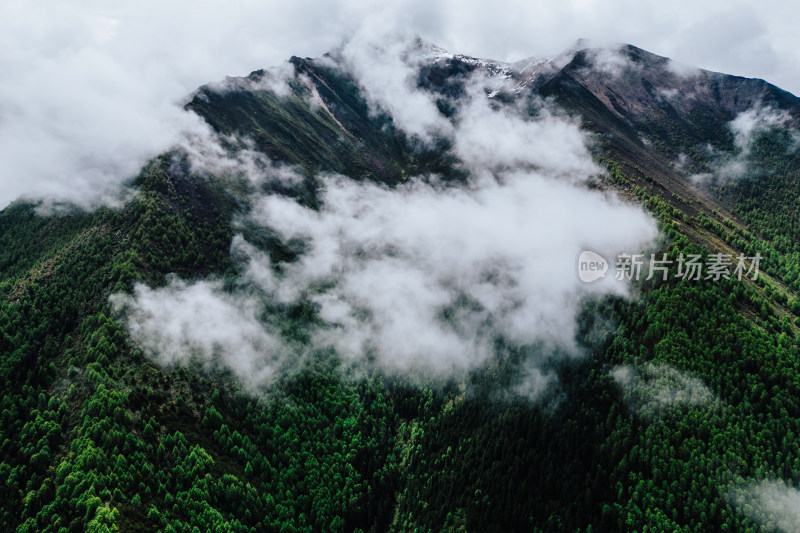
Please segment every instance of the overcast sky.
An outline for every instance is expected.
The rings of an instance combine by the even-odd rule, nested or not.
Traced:
[[[0,208],[19,196],[60,198],[92,206],[114,195],[120,179],[134,174],[144,161],[171,145],[180,134],[198,127],[180,108],[182,98],[202,83],[280,63],[291,55],[319,56],[365,25],[373,32],[399,32],[417,34],[455,52],[509,61],[561,52],[581,37],[598,43],[627,42],[680,61],[713,70],[765,79],[799,95],[800,89],[800,38],[794,25],[800,17],[800,6],[793,2],[766,1],[758,9],[745,2],[677,0],[665,2],[575,0],[555,2],[510,1],[505,3],[455,0],[406,0],[386,9],[384,1],[344,0],[324,3],[317,0],[296,0],[292,2],[177,0],[168,3],[152,0],[124,1],[76,0],[71,2],[6,0],[0,3],[0,185]]]

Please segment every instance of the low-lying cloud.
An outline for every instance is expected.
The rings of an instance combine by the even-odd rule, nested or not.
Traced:
[[[652,224],[638,209],[612,202],[598,194],[534,174],[507,174],[504,183],[484,182],[472,189],[450,187],[417,179],[394,190],[337,176],[326,176],[322,208],[316,212],[282,196],[267,196],[259,201],[251,218],[279,232],[286,239],[304,239],[309,247],[296,263],[284,266],[288,282],[303,287],[326,286],[331,288],[308,297],[320,306],[320,315],[336,328],[324,333],[347,357],[364,357],[374,350],[386,370],[398,372],[420,367],[432,371],[464,370],[481,365],[491,354],[492,337],[500,335],[522,344],[544,339],[571,346],[575,315],[581,298],[597,289],[576,283],[575,259],[583,242],[607,252],[629,244],[642,247],[654,236]]]
[[[268,255],[238,235],[231,250],[242,271],[237,287],[225,294],[216,284],[173,284],[163,289],[137,288],[134,299],[122,299],[133,325],[131,335],[157,358],[188,341],[164,332],[191,331],[192,318],[178,312],[181,302],[199,293],[217,302],[208,308],[219,309],[223,321],[235,320],[248,330],[259,315],[253,301],[265,306],[290,306],[305,302],[315,308],[322,323],[307,324],[309,339],[300,352],[333,348],[348,369],[372,368],[389,375],[434,378],[458,378],[490,361],[498,338],[515,345],[551,346],[572,354],[580,352],[575,343],[575,317],[585,296],[629,293],[624,282],[584,284],[577,277],[577,257],[586,247],[606,256],[645,248],[656,236],[655,222],[638,207],[621,202],[614,194],[589,189],[586,183],[602,173],[592,160],[580,127],[542,101],[492,107],[480,83],[475,83],[458,105],[454,118],[435,131],[450,138],[453,151],[469,177],[465,182],[447,181],[436,175],[414,177],[393,188],[336,174],[320,174],[320,209],[311,209],[282,194],[254,193],[243,225],[268,229],[286,242],[301,243],[302,252],[295,261],[272,265]],[[197,355],[208,357],[210,345],[223,361],[229,352],[233,368],[249,369],[248,357],[255,357],[255,363],[300,357],[297,347],[250,335],[246,350],[225,343],[227,332],[221,340],[192,347]],[[447,121],[435,107],[425,109],[419,123],[397,118],[385,98],[394,98],[397,107],[415,99],[413,86],[404,85],[401,91],[372,93],[372,103],[391,115],[410,137],[431,131],[419,125]],[[522,373],[529,378],[521,387],[534,396],[551,380],[550,373],[535,362]],[[231,316],[231,305],[241,298],[247,316]],[[409,64],[386,62],[407,78]],[[365,53],[373,56],[382,58],[386,51],[372,48]],[[367,92],[375,80],[356,79]],[[158,306],[153,303],[159,299],[171,302]]]
[[[800,490],[780,480],[764,480],[758,483],[735,487],[728,492],[728,501],[741,512],[768,530],[777,530],[789,533],[800,531]]]
[[[291,88],[289,83],[295,76],[295,69],[293,64],[287,61],[277,66],[255,72],[247,77],[227,77],[222,81],[209,83],[206,87],[211,90],[217,92],[222,93],[240,90],[255,91],[269,91],[280,97],[285,97],[291,95]]]
[[[574,350],[575,317],[583,298],[594,293],[627,293],[624,284],[584,285],[577,281],[575,259],[586,243],[605,253],[627,247],[644,247],[654,235],[653,224],[640,210],[577,186],[533,174],[508,175],[503,183],[489,182],[470,188],[448,186],[418,178],[395,189],[336,175],[323,176],[324,191],[319,212],[281,195],[259,197],[249,219],[277,231],[286,240],[304,240],[306,250],[295,263],[282,264],[278,272],[267,255],[237,236],[232,249],[242,265],[241,287],[227,294],[218,282],[185,283],[174,280],[164,289],[137,286],[133,297],[114,297],[118,309],[126,312],[132,337],[149,353],[169,365],[193,356],[224,361],[247,382],[269,382],[277,360],[299,356],[273,334],[256,334],[264,300],[286,305],[305,299],[314,304],[327,327],[311,326],[314,348],[334,347],[342,360],[356,366],[370,362],[389,375],[456,377],[485,364],[493,355],[493,343],[499,336],[517,344],[541,342]],[[528,374],[542,375],[538,368]]]
[[[789,115],[784,111],[773,109],[761,105],[757,105],[752,108],[739,114],[729,123],[729,127],[734,136],[734,142],[737,148],[745,152],[749,153],[755,140],[756,134],[766,131],[770,129],[782,126],[790,119]]]
[[[668,365],[659,365],[648,363],[638,367],[624,365],[616,366],[611,373],[623,393],[623,399],[630,409],[639,416],[646,419],[651,419],[671,412],[672,408],[686,408],[694,406],[710,406],[719,401],[711,390],[699,379]]]
[[[433,95],[416,87],[420,64],[425,60],[426,50],[409,35],[392,35],[382,28],[363,27],[338,50],[331,63],[355,77],[374,113],[384,112],[391,116],[396,126],[413,140],[431,142],[435,136],[450,134],[451,125],[438,111]]]
[[[458,131],[454,138],[454,152],[475,173],[489,172],[496,174],[511,169],[535,170],[538,175],[552,177],[566,183],[581,183],[600,172],[587,153],[585,135],[572,120],[554,114],[553,110],[540,102],[536,120],[522,120],[528,111],[520,105],[494,109],[480,91],[479,96],[472,96],[458,113]]]
[[[694,175],[690,177],[694,182],[699,183],[714,180],[724,182],[731,182],[748,176],[757,170],[752,161],[752,150],[760,135],[773,130],[783,128],[790,128],[790,134],[795,137],[795,130],[791,126],[791,116],[785,111],[765,106],[758,103],[751,108],[740,113],[727,125],[733,137],[734,152],[724,152],[709,144],[705,148],[706,153],[710,160],[711,172]],[[679,160],[678,164],[686,167],[686,161]],[[794,150],[796,146],[790,146],[788,150]]]
[[[169,367],[197,360],[210,369],[222,366],[229,368],[245,385],[254,386],[271,380],[283,359],[283,344],[277,335],[269,331],[260,317],[262,309],[259,300],[244,294],[233,294],[223,291],[222,281],[201,281],[190,283],[172,277],[165,288],[153,289],[141,283],[135,286],[133,295],[117,294],[111,296],[111,304],[116,311],[125,313],[130,334],[147,353]]]

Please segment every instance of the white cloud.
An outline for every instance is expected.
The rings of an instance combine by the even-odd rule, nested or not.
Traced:
[[[737,147],[744,152],[749,152],[755,139],[756,134],[770,129],[784,125],[789,119],[788,114],[784,111],[778,111],[773,109],[765,108],[760,105],[757,105],[751,109],[738,114],[729,124],[729,128],[734,135],[734,141]]]
[[[776,128],[784,127],[790,119],[788,113],[765,107],[759,103],[749,109],[740,113],[729,123],[728,127],[733,135],[734,145],[736,150],[733,154],[722,152],[710,145],[706,147],[712,166],[712,173],[691,176],[696,183],[712,178],[720,179],[724,181],[735,180],[743,177],[753,168],[750,158],[752,148],[758,134]],[[791,134],[795,134],[793,129]]]
[[[629,58],[620,47],[615,45],[591,50],[587,54],[587,58],[590,62],[594,73],[602,73],[614,78],[622,76],[635,76],[640,69],[640,66]]]
[[[697,66],[684,63],[670,59],[666,64],[668,71],[677,76],[683,78],[689,78],[697,76],[702,72]],[[678,95],[678,89],[666,89],[663,95],[665,98],[670,99]]]
[[[244,183],[251,190],[266,183],[277,184],[287,188],[294,188],[304,179],[296,168],[288,164],[274,161],[256,149],[251,139],[232,136],[220,136],[207,129],[203,129],[184,136],[177,145],[188,158],[195,172],[207,173],[224,182],[240,184]]]
[[[460,160],[473,170],[483,170],[500,171],[511,168],[536,169],[543,174],[556,177],[569,182],[578,182],[599,171],[592,160],[587,156],[584,134],[573,121],[556,115],[547,107],[540,107],[536,120],[522,120],[526,113],[520,106],[493,108],[478,87],[473,87],[473,95],[458,113],[458,130],[454,138],[454,149]]]
[[[167,366],[186,363],[195,358],[210,368],[215,364],[225,364],[246,385],[255,386],[267,383],[273,378],[285,356],[286,349],[275,335],[258,319],[263,307],[256,298],[239,294],[233,295],[225,292],[220,281],[203,281],[188,283],[173,277],[166,287],[155,289],[137,283],[133,295],[116,294],[111,297],[111,304],[117,312],[124,313],[130,334],[146,352]]]
[[[728,494],[728,501],[747,516],[767,529],[772,530],[776,529],[788,533],[792,533],[800,530],[800,490],[789,485],[785,482],[777,480],[764,480],[759,483],[739,486],[730,490]]]
[[[439,113],[432,94],[417,89],[417,78],[420,64],[425,58],[425,51],[415,46],[413,36],[392,33],[393,26],[382,27],[364,26],[339,50],[341,67],[356,78],[367,101],[371,104],[373,112],[383,111],[391,116],[396,126],[414,140],[429,142],[437,135],[450,133],[450,123]],[[390,23],[383,18],[380,23]]]
[[[285,97],[291,94],[291,88],[289,83],[295,76],[295,69],[292,63],[286,61],[278,65],[265,69],[250,77],[228,77],[221,81],[212,81],[206,86],[211,90],[222,93],[239,90],[262,91],[269,91],[274,93],[280,97]]]
[[[320,332],[319,343],[333,342],[343,357],[362,360],[371,353],[387,373],[427,372],[452,374],[479,367],[490,357],[493,337],[499,334],[519,344],[543,341],[573,348],[574,320],[582,296],[598,292],[626,292],[623,285],[583,285],[577,280],[575,260],[582,247],[589,245],[609,255],[624,247],[642,248],[655,236],[654,223],[639,210],[569,183],[533,173],[507,173],[502,183],[485,180],[470,188],[448,187],[415,179],[395,190],[338,176],[324,177],[323,206],[318,213],[282,196],[266,196],[257,203],[252,218],[289,238],[307,239],[308,251],[294,264],[285,265],[285,283],[306,293],[320,306],[322,318],[337,327]],[[317,293],[309,289],[315,286],[329,287]]]
[[[700,379],[682,372],[675,368],[668,365],[659,365],[648,363],[642,366],[636,367],[622,365],[614,367],[611,374],[623,392],[625,402],[631,410],[643,418],[652,418],[667,413],[670,407],[709,406],[718,401],[716,397]]]

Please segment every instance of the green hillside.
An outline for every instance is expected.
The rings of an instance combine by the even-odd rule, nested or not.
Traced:
[[[731,503],[731,492],[746,482],[776,479],[800,485],[800,248],[800,157],[787,130],[764,131],[747,155],[752,173],[739,181],[694,188],[672,159],[705,143],[736,150],[725,126],[736,114],[723,95],[695,110],[671,109],[655,115],[634,115],[617,86],[618,108],[610,109],[600,97],[603,90],[581,78],[570,64],[535,90],[550,97],[605,140],[595,147],[595,159],[609,171],[601,182],[655,215],[666,240],[658,251],[676,261],[680,254],[764,256],[759,280],[640,281],[640,298],[603,297],[587,302],[580,318],[580,342],[588,355],[555,364],[561,389],[536,403],[495,394],[525,356],[509,348],[510,356],[471,374],[469,385],[379,376],[344,378],[337,353],[316,353],[303,369],[255,395],[224,368],[212,373],[200,364],[163,367],[137,349],[108,300],[113,293],[131,291],[136,280],[160,288],[173,272],[184,279],[222,279],[232,288],[243,274],[229,254],[234,233],[244,232],[237,217],[250,206],[220,180],[194,171],[179,151],[154,158],[135,180],[136,197],[121,208],[38,216],[33,205],[17,203],[0,212],[0,462],[0,529],[7,531],[184,531],[188,532],[399,531],[773,531],[777,522],[756,522]],[[305,205],[318,205],[316,174],[328,171],[392,186],[413,175],[436,171],[451,180],[463,177],[446,146],[419,148],[397,131],[389,117],[371,114],[352,79],[321,64],[294,58],[297,77],[287,98],[266,91],[241,89],[221,93],[202,87],[188,105],[220,133],[247,135],[259,152],[301,168],[308,178],[294,194]],[[707,388],[696,401],[653,407],[652,400],[623,390],[612,372],[623,363],[637,369],[645,383],[688,387],[684,375],[699,379]],[[285,338],[298,338],[320,316],[311,304],[270,309]],[[799,115],[800,101],[761,82],[721,76],[711,80],[734,92],[773,91],[775,107]],[[293,261],[296,250],[272,234],[250,236],[277,263]],[[712,163],[696,152],[691,173],[700,173]],[[427,84],[459,79],[458,68],[441,77],[431,74]],[[310,93],[315,91],[326,106],[309,106]]]

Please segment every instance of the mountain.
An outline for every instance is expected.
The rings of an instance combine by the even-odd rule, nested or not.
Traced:
[[[800,477],[800,299],[800,150],[800,99],[768,83],[689,67],[631,46],[575,49],[555,58],[534,58],[511,64],[457,55],[420,41],[402,46],[396,57],[388,44],[365,71],[362,52],[344,47],[318,59],[292,57],[287,68],[263,70],[200,87],[185,105],[211,126],[224,156],[212,166],[197,147],[176,148],[151,160],[132,184],[137,193],[121,207],[40,214],[34,204],[18,202],[0,213],[0,369],[3,394],[0,409],[0,520],[7,531],[558,531],[797,530]],[[475,196],[483,206],[508,189],[482,189],[482,171],[515,188],[518,174],[542,176],[542,197],[562,199],[559,205],[524,204],[511,220],[527,230],[531,205],[564,226],[558,212],[595,208],[584,198],[605,198],[601,213],[636,222],[630,210],[646,210],[660,229],[651,251],[672,261],[667,277],[636,280],[628,297],[618,291],[590,293],[580,301],[573,346],[561,345],[557,320],[531,338],[501,322],[529,304],[522,300],[490,312],[473,285],[499,296],[519,292],[528,278],[492,256],[475,279],[447,254],[412,242],[438,230],[424,226],[433,207],[448,210],[436,221],[463,225],[477,234],[456,243],[465,258],[491,216],[471,226],[459,207],[429,201],[431,191],[461,207]],[[405,367],[403,346],[382,359],[379,329],[369,330],[370,350],[357,358],[355,343],[319,347],[314,340],[338,331],[325,303],[373,270],[354,270],[357,276],[286,285],[324,262],[302,231],[340,241],[342,272],[377,256],[409,276],[358,289],[367,303],[380,289],[395,297],[387,309],[415,309],[414,263],[401,262],[407,254],[444,279],[425,278],[425,298],[445,285],[462,291],[436,317],[454,330],[453,343],[477,337],[476,363],[452,374],[436,366]],[[677,258],[695,254],[707,262],[718,254],[762,258],[760,276],[676,278]],[[293,356],[264,367],[275,370],[266,386],[224,353],[266,352],[273,341]],[[531,306],[555,316],[570,305],[574,275],[562,301],[547,302],[548,291]],[[535,151],[538,142],[574,150],[568,162]],[[489,234],[486,247],[503,252],[529,245]],[[382,308],[365,306],[354,316],[372,326]],[[573,141],[579,132],[594,163],[584,163]],[[390,219],[407,204],[423,206],[406,219]],[[157,324],[164,310],[188,318]],[[427,341],[421,329],[418,338],[392,339],[400,345]],[[248,179],[247,172],[275,175],[268,181]],[[552,185],[597,170],[567,187]],[[555,223],[536,237],[561,234]],[[395,237],[396,227],[424,229]],[[184,354],[169,352],[174,337]],[[346,201],[329,207],[334,192]],[[160,333],[141,340],[147,326]],[[530,145],[515,146],[518,131]],[[464,144],[466,132],[480,141]]]

